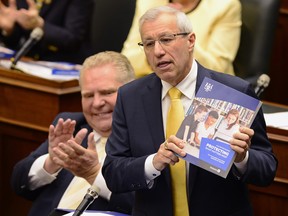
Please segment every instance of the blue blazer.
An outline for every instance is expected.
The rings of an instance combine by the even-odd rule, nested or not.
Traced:
[[[109,138],[106,147],[107,156],[102,171],[107,184],[111,191],[116,192],[120,192],[135,191],[135,203],[132,211],[134,215],[138,215],[157,216],[162,215],[169,216],[173,216],[172,205],[171,184],[169,167],[166,167],[154,181],[153,187],[149,189],[145,179],[144,170],[144,164],[147,157],[157,151],[165,139],[163,125],[161,102],[161,95],[162,85],[160,80],[154,73],[129,83],[119,89],[117,101],[113,114],[112,133]],[[262,186],[270,184],[273,180],[276,172],[277,164],[277,160],[272,151],[272,147],[266,134],[266,128],[263,116],[262,110],[260,110],[252,126],[255,131],[249,153],[249,158],[245,175],[240,176],[233,164],[233,166],[226,179],[223,178],[190,164],[189,169],[189,178],[188,199],[190,215],[197,216],[209,215],[210,216],[248,216],[253,214],[248,194],[247,183]],[[253,88],[250,87],[247,82],[237,77],[218,73],[207,69],[198,64],[198,75],[196,83],[196,92],[205,76],[208,77],[256,98]]]
[[[33,201],[32,207],[29,213],[30,216],[48,215],[59,203],[61,198],[74,176],[73,174],[63,168],[58,175],[56,180],[49,184],[38,189],[34,191],[29,190],[29,183],[28,174],[31,167],[34,161],[40,156],[48,153],[48,141],[43,142],[38,148],[27,157],[16,164],[13,171],[11,180],[14,191],[19,195],[25,198]],[[99,197],[92,203],[88,209],[97,210],[108,211],[113,211],[125,213],[131,213],[132,204],[133,200],[133,193],[128,193],[118,194],[112,193],[111,197],[110,202],[103,198]],[[59,118],[76,120],[76,125],[75,134],[84,127],[88,129],[88,134],[92,131],[91,127],[87,123],[82,113],[60,113],[53,122],[54,126],[56,124]],[[82,146],[87,147],[87,135],[83,141]]]

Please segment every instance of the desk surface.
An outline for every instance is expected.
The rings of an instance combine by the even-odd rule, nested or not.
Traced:
[[[263,106],[262,104],[263,112],[266,113],[282,112],[284,112],[288,111],[288,106],[275,103],[266,101],[263,101]]]
[[[39,91],[53,93],[61,95],[62,94],[79,92],[80,90],[78,80],[62,81],[57,81],[49,80],[34,76],[26,74],[22,72],[15,70],[11,70],[0,67],[0,83],[3,83],[11,85],[15,85],[21,87],[37,90]]]
[[[48,131],[48,128],[51,122],[58,113],[65,111],[77,112],[82,110],[80,89],[78,80],[64,81],[53,81],[26,74],[16,70],[11,70],[0,67],[0,121],[14,125],[37,129],[43,131]]]
[[[263,106],[262,104],[263,112],[266,113],[284,112],[288,112],[288,106],[279,104],[266,101],[263,101]],[[283,140],[283,141],[286,140],[288,141],[288,130],[286,130],[269,126],[267,126],[267,132],[269,137],[272,138],[272,137],[276,139]],[[283,121],[288,121],[288,120],[283,119]]]

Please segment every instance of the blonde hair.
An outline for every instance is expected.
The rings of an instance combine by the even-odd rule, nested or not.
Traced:
[[[109,64],[112,64],[116,69],[117,73],[116,77],[117,81],[118,81],[124,84],[129,82],[135,79],[135,73],[133,68],[130,62],[127,57],[120,53],[113,51],[104,51],[91,56],[87,58],[84,62],[80,71],[80,74],[79,83],[81,87],[81,82],[84,72],[89,69]]]

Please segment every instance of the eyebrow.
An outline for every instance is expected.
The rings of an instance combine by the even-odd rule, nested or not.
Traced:
[[[159,36],[158,34],[156,38],[159,38],[163,36],[169,35],[173,35],[175,33],[167,32],[163,32],[159,34]],[[144,36],[144,40],[154,40],[156,39],[151,36],[150,36],[146,38]]]

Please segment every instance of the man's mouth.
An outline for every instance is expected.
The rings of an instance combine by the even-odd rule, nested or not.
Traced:
[[[163,69],[170,65],[172,63],[169,61],[162,61],[158,63],[157,66],[158,68]]]
[[[109,117],[111,116],[112,112],[110,111],[108,112],[96,113],[96,115],[95,113],[96,117],[102,118]]]

